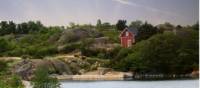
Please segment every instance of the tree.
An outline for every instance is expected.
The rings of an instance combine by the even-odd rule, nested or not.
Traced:
[[[127,27],[126,22],[126,20],[118,20],[118,21],[116,25],[117,30],[121,31],[125,28]]]
[[[106,22],[102,24],[101,27],[103,29],[110,29],[111,28],[111,24],[107,22]]]
[[[191,27],[195,30],[199,30],[199,22],[198,22]]]
[[[1,27],[0,30],[0,35],[4,35],[7,34],[8,25],[7,21],[1,21],[0,26]]]
[[[165,31],[173,31],[175,27],[173,27],[175,26],[168,22],[163,23],[165,24],[160,24],[156,27],[158,27],[158,31],[161,33],[163,33]]]
[[[141,52],[142,54],[141,58],[142,58],[143,63],[145,66],[146,67],[145,70],[158,73],[162,73],[166,74],[169,73],[173,73],[174,70],[172,69],[176,68],[176,59],[178,52],[178,50],[180,46],[180,39],[176,37],[173,33],[168,33],[164,34],[159,34],[154,36],[148,40],[148,42]]]
[[[41,66],[37,68],[34,74],[34,77],[32,81],[33,87],[34,88],[60,88],[60,86],[58,85],[60,85],[57,79],[55,78],[49,77],[48,71],[47,67],[43,66]]]
[[[116,54],[117,55],[113,57],[115,58],[111,61],[111,65],[113,65],[113,68],[119,70],[126,71],[128,71],[124,69],[126,69],[126,66],[123,66],[128,63],[124,63],[123,64],[123,60],[128,54],[132,53],[132,50],[128,48],[123,48],[117,51],[119,52]],[[121,62],[122,62],[122,63],[118,63]]]
[[[25,23],[18,24],[17,29],[17,33],[20,34],[25,34],[29,33],[28,24],[24,22]]]
[[[40,30],[41,27],[39,25],[41,24],[36,24],[35,22],[31,21],[30,20],[27,24],[28,26],[29,32],[32,32]]]
[[[188,73],[195,69],[199,67],[199,58],[198,60],[199,56],[199,42],[198,31],[190,29],[185,29],[181,30],[181,33],[178,33],[177,36],[181,38],[181,43],[179,51],[178,49],[179,54],[177,55],[177,59],[179,59],[179,61],[177,67],[180,69],[182,69],[181,72],[185,72]]]
[[[138,30],[138,35],[136,37],[136,41],[139,41],[144,40],[149,38],[153,35],[157,33],[157,28],[152,25],[147,23],[146,21],[142,26],[141,24],[141,26]]]
[[[77,27],[78,26],[80,25],[77,25],[73,22],[71,22],[70,21],[69,26],[68,28],[73,29]]]
[[[183,28],[181,25],[177,25],[176,28],[177,29],[179,30]]]
[[[16,25],[13,21],[9,21],[8,27],[7,30],[7,34],[13,33],[14,34],[16,30]]]
[[[129,26],[130,27],[139,29],[141,27],[142,23],[142,21],[138,20],[134,21],[133,20]]]
[[[101,20],[99,18],[97,21],[96,28],[99,29],[100,29],[102,24],[101,25]]]

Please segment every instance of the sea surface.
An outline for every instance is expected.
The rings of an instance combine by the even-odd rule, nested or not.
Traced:
[[[199,88],[199,80],[197,79],[195,80],[169,80],[153,81],[62,81],[61,84],[61,88]]]

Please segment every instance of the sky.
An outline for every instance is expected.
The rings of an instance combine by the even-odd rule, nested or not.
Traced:
[[[145,21],[155,25],[164,23],[165,22],[169,22],[176,25],[180,24],[181,25],[190,25],[196,23],[199,19],[199,0],[0,0],[0,21],[4,20],[7,21],[13,21],[17,23],[26,22],[31,20],[34,21],[40,20],[43,24],[47,25],[56,26],[54,25],[63,26],[67,25],[71,22],[82,24],[96,24],[97,19],[101,19],[102,22],[109,22],[114,24],[120,19],[127,20],[128,24],[132,21],[138,20]]]

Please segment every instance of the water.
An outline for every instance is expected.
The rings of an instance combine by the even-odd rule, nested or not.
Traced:
[[[199,80],[167,80],[163,81],[65,81],[61,82],[61,88],[200,88],[198,87],[199,85]]]

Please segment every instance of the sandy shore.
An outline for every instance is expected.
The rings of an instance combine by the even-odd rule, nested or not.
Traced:
[[[57,76],[55,77],[59,80],[124,80],[124,76],[122,75],[59,75],[61,76]]]

